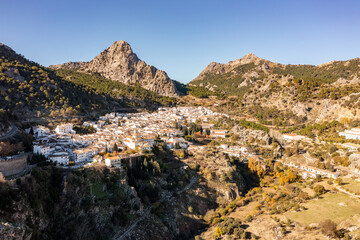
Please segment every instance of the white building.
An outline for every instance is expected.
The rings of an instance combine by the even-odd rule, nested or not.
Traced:
[[[185,149],[187,149],[189,146],[187,142],[184,142],[186,141],[182,138],[173,138],[172,137],[174,146],[177,142],[179,144],[180,148]]]
[[[339,136],[343,136],[347,139],[355,139],[360,140],[360,128],[353,128],[349,130],[345,130],[344,132],[340,132],[339,135]]]
[[[73,151],[74,155],[74,159],[75,163],[78,163],[86,161],[93,157],[94,155],[93,151],[90,149],[77,149]]]
[[[147,142],[142,142],[144,143],[140,144],[140,150],[143,151],[151,151],[152,149],[151,145]]]
[[[318,174],[314,173],[315,172],[304,171],[302,174],[302,178],[305,179],[310,177],[311,178],[317,178]]]
[[[230,147],[226,144],[222,144],[219,146],[223,149],[226,149]]]
[[[300,169],[305,170],[305,172],[308,172],[308,176],[315,178],[316,178],[317,175],[321,175],[321,176],[335,179],[338,178],[339,174],[336,172],[331,172],[327,170],[324,170],[309,166],[305,165],[300,165]],[[303,176],[304,178],[304,175]]]
[[[208,123],[205,123],[201,124],[201,126],[203,130],[210,129],[214,127],[214,124]]]
[[[359,144],[347,143],[343,143],[345,144],[341,144],[341,146],[346,148],[350,150],[351,151],[358,151],[359,148],[360,150],[360,146]]]
[[[141,145],[142,145],[143,142],[132,137],[127,137],[124,141],[123,143],[129,148],[134,150]]]
[[[55,130],[56,133],[61,134],[69,133],[71,134],[75,134],[75,131],[73,129],[73,124],[69,123],[67,124],[62,124],[57,126]]]
[[[84,127],[88,127],[96,125],[95,124],[95,122],[89,121],[85,121],[83,124]]]
[[[283,134],[283,139],[287,141],[291,141],[306,140],[307,138],[305,136],[293,134]]]
[[[50,130],[47,128],[43,126],[35,126],[34,128],[33,126],[34,136],[37,137],[42,137],[50,135]]]
[[[69,163],[69,155],[68,153],[63,151],[58,151],[60,152],[55,152],[50,155],[49,155],[48,159],[51,161],[58,163],[56,164],[64,165],[68,165]]]
[[[107,157],[105,160],[105,165],[111,168],[112,167],[120,167],[122,166],[121,159],[120,157],[116,156],[114,157]]]
[[[210,136],[215,138],[219,137],[220,138],[226,138],[227,136],[228,130],[213,130],[215,129],[211,130],[211,132]]]
[[[50,156],[49,155],[54,149],[47,145],[41,144],[35,144],[37,145],[33,145],[33,150],[34,154],[40,154],[45,156],[46,157]]]

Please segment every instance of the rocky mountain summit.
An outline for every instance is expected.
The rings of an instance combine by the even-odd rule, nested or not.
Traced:
[[[273,63],[271,62],[258,57],[254,54],[250,52],[250,53],[246,54],[243,58],[237,59],[233,61],[229,61],[228,63],[224,64],[215,62],[211,62],[193,81],[201,80],[205,78],[207,75],[214,74],[223,74],[231,72],[236,68],[240,66],[252,63],[255,65],[265,64],[264,67],[265,69],[269,67],[268,65],[279,65],[281,64]]]
[[[106,78],[128,84],[137,84],[146,89],[165,96],[178,96],[178,92],[175,85],[175,82],[169,78],[166,72],[160,70],[146,63],[138,58],[136,54],[132,51],[131,47],[126,41],[116,41],[108,48],[102,52],[92,60],[89,62],[70,62],[62,64],[49,66],[52,68],[57,69],[63,68],[71,70],[76,70],[80,72],[97,73]]]

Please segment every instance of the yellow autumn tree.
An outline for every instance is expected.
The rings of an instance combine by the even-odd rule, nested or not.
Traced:
[[[263,170],[260,164],[260,162],[258,162],[256,170],[257,171],[257,175],[260,177],[264,176],[263,175]]]
[[[222,232],[221,228],[217,227],[216,230],[216,236],[218,237],[222,236],[223,233]]]

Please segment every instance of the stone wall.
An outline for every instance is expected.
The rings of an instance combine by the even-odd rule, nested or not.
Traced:
[[[24,154],[17,155],[10,158],[2,159],[0,159],[0,172],[2,172],[4,176],[9,176],[14,175],[20,173],[26,169],[27,165],[27,159],[29,155],[29,153],[22,153]]]

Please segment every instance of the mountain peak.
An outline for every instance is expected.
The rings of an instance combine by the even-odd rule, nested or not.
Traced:
[[[105,50],[107,52],[112,52],[116,54],[117,53],[123,53],[132,54],[133,52],[131,48],[130,44],[123,40],[119,40],[121,41],[115,41],[110,47]]]
[[[244,59],[250,60],[254,60],[261,59],[259,58],[254,54],[251,52],[247,54],[241,59],[246,60]]]
[[[130,44],[123,40],[119,40],[121,41],[116,41],[110,46],[128,47],[130,47]]]
[[[132,50],[130,44],[125,41],[121,40],[119,41],[115,41],[112,45],[102,52],[89,62],[83,62],[69,63],[52,66],[54,68],[64,68],[87,72],[100,74],[104,77],[115,81],[119,81],[126,84],[139,84],[144,88],[162,95],[169,96],[178,96],[175,84],[167,75],[165,72],[147,64],[138,58],[136,54]]]
[[[258,57],[254,54],[250,52],[243,57],[239,59],[237,59],[233,61],[228,62],[227,66],[228,65],[232,67],[239,66],[237,65],[242,65],[252,63],[257,64],[255,65],[259,64],[262,59]]]

